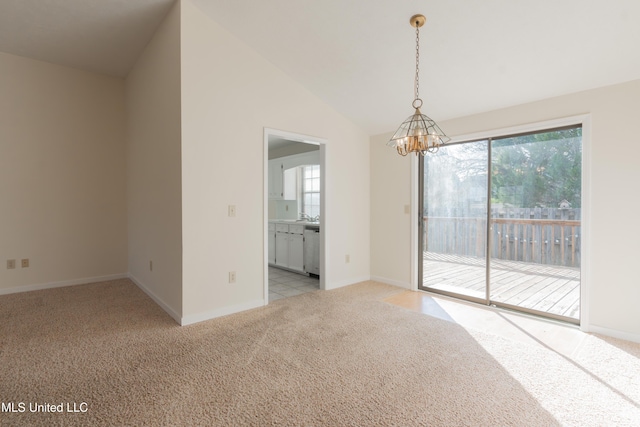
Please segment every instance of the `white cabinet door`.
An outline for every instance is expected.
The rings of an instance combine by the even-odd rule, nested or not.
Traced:
[[[291,168],[289,169],[285,169],[283,175],[283,198],[286,200],[297,200],[297,175],[298,173],[297,168]]]
[[[274,194],[273,189],[273,172],[274,162],[270,160],[269,162],[268,160],[268,168],[267,179],[268,195],[269,199],[272,199]]]
[[[293,270],[300,271],[300,272],[304,271],[304,240],[302,234],[289,234],[289,263],[288,267]]]
[[[289,233],[275,232],[275,265],[284,267],[288,267],[289,263]]]
[[[268,229],[268,264],[275,264],[276,250],[276,241],[275,224],[270,223]]]
[[[304,226],[297,224],[285,224],[277,223],[273,226],[274,231],[269,230],[269,236],[275,235],[273,251],[275,258],[272,260],[271,256],[272,252],[271,241],[269,241],[269,263],[300,272],[304,272]]]
[[[268,161],[268,178],[269,198],[280,200],[284,199],[291,200],[295,199],[297,181],[296,177],[297,173],[292,173],[298,166],[319,164],[320,157],[319,150],[309,152],[275,159]],[[293,170],[288,174],[289,180],[285,181],[284,172],[287,170]],[[286,182],[286,189],[290,191],[285,191],[285,184]]]
[[[281,161],[273,160],[268,163],[269,168],[269,172],[268,176],[269,180],[268,186],[269,190],[269,199],[283,199],[283,166]]]

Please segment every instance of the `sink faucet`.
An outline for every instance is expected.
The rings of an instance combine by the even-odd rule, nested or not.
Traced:
[[[299,215],[301,220],[306,220],[310,222],[318,222],[320,217],[319,215],[312,217],[307,214],[303,212],[302,211]]]

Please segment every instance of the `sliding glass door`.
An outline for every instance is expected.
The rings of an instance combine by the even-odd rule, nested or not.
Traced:
[[[420,288],[479,302],[516,309],[578,323],[580,314],[580,266],[582,152],[581,127],[575,126],[526,134],[467,142],[446,146],[434,155],[425,156],[421,163],[421,201],[423,208],[420,245]]]
[[[492,191],[491,218],[492,228],[491,232],[490,293],[491,300],[502,305],[579,320],[580,276],[581,198],[582,154],[581,127],[496,139],[491,144],[491,187]]]
[[[422,189],[423,200],[422,231],[422,286],[434,290],[463,295],[475,300],[486,301],[487,200],[488,141],[477,141],[464,144],[450,145],[443,147],[435,154],[425,156],[423,160]]]

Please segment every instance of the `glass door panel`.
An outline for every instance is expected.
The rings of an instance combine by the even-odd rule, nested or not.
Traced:
[[[491,159],[490,270],[490,299],[495,304],[579,320],[580,266],[582,146],[580,126],[568,129],[564,129],[491,140]]]
[[[423,173],[421,187],[423,210],[421,229],[422,262],[420,266],[420,285],[422,289],[463,296],[469,299],[480,299],[484,302],[487,298],[486,281],[487,220],[488,190],[487,176],[488,166],[488,141],[473,142],[442,147],[436,154],[430,154],[421,159],[421,169]]]

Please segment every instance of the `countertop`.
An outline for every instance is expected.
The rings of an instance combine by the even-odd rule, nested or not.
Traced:
[[[320,222],[316,222],[305,220],[282,219],[281,219],[269,219],[268,222],[271,223],[292,224],[298,224],[306,226],[315,226],[320,227],[321,223]]]

